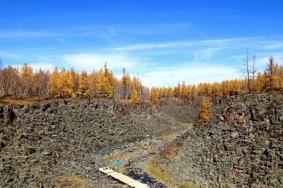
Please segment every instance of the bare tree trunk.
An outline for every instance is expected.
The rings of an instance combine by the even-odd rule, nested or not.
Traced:
[[[249,49],[247,49],[246,60],[246,67],[247,79],[247,83],[248,93],[252,92],[251,91],[250,82],[250,77],[249,62]]]
[[[270,57],[269,62],[268,69],[269,67],[269,91],[272,91],[273,87],[272,88],[273,80],[273,73],[274,75],[273,69],[274,65],[274,61],[272,57]]]
[[[255,65],[256,61],[256,57],[254,54],[253,58],[252,71],[252,77],[254,81],[255,79],[255,72],[256,74]]]
[[[256,74],[255,76],[256,72],[255,65],[256,61],[256,57],[254,54],[253,56],[252,59],[253,57],[252,68],[252,73],[251,71],[252,75],[252,85],[251,83],[252,91],[256,90],[255,89],[255,82]]]

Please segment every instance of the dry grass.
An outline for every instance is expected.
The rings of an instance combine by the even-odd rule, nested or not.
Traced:
[[[34,105],[38,105],[40,104],[40,100],[37,98],[22,99],[9,97],[5,97],[7,98],[2,98],[0,99],[0,103],[6,104],[8,105],[12,104],[21,105],[27,105],[31,106]]]
[[[82,177],[76,176],[67,176],[65,177],[61,177],[57,179],[56,186],[54,187],[59,188],[86,188],[87,186],[87,185],[86,181],[81,178]]]
[[[159,165],[158,164],[154,159],[152,159],[146,164],[145,169],[145,170],[148,174],[164,184],[171,187],[186,188],[196,188],[200,186],[189,184],[183,181],[174,179],[171,174]]]
[[[104,157],[105,161],[108,161],[106,162],[111,163],[117,160],[122,159],[122,158],[124,154],[124,152],[122,150],[118,149],[117,150],[113,150],[115,151],[110,154],[112,155],[107,155]]]
[[[189,130],[191,130],[193,127],[194,123],[183,123],[183,127],[184,126],[186,131]]]
[[[183,145],[183,143],[181,139],[179,138],[177,138],[166,146],[165,147],[159,154],[162,158],[167,160],[167,162],[170,162],[174,156]]]
[[[155,159],[150,159],[145,166],[145,170],[148,174],[164,184],[171,187],[186,188],[195,188],[200,186],[189,184],[181,180],[174,179],[170,173],[165,169],[161,167]],[[160,156],[168,162],[170,162],[170,161],[176,152],[181,148],[183,144],[181,139],[180,138],[176,138],[176,134],[169,134],[164,137],[164,140],[170,141],[171,142],[164,150],[160,152]],[[192,129],[193,125],[192,123],[183,124],[183,125],[186,131]]]
[[[172,133],[173,134],[169,134],[165,135],[163,139],[168,142],[169,142],[173,141],[176,137],[176,135]]]

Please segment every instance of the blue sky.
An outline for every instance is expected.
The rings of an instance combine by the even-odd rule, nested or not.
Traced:
[[[171,86],[183,80],[190,84],[208,81],[210,82],[243,77],[245,51],[249,47],[251,55],[255,54],[257,58],[256,65],[258,70],[263,70],[266,64],[267,58],[272,55],[280,65],[283,61],[283,1],[279,0],[185,0],[134,0],[50,0],[46,1],[36,0],[1,0],[0,9],[0,55],[5,65],[20,66],[26,62],[35,68],[51,69],[55,66],[68,68],[73,67],[78,71],[85,70],[90,71],[99,69],[106,61],[117,76],[121,75],[123,66],[133,75],[140,77],[144,84],[148,86]]]

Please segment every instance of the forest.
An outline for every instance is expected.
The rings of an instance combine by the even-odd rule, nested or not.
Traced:
[[[278,65],[271,56],[264,72],[257,73],[249,68],[247,64],[246,75],[244,79],[228,80],[212,83],[202,83],[195,85],[187,85],[185,82],[179,83],[174,87],[155,87],[149,88],[145,87],[137,77],[131,77],[127,71],[123,68],[123,75],[119,80],[106,65],[98,71],[94,71],[90,74],[85,71],[78,73],[73,69],[67,70],[63,68],[59,70],[56,66],[53,71],[43,70],[33,70],[28,64],[24,64],[22,68],[15,68],[8,66],[0,69],[0,97],[10,97],[23,99],[28,98],[36,98],[40,100],[48,98],[66,98],[97,97],[103,97],[121,100],[129,100],[134,103],[149,100],[154,103],[163,98],[177,97],[187,99],[199,96],[218,96],[237,95],[247,93],[255,93],[275,91],[283,92],[283,67]]]

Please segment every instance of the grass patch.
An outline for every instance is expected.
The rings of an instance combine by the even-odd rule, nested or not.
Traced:
[[[152,159],[146,164],[145,169],[145,170],[148,174],[156,179],[162,183],[168,186],[176,186],[179,188],[196,188],[200,186],[189,184],[186,182],[179,180],[174,179],[171,174],[159,165],[158,164],[154,159]]]
[[[176,137],[176,135],[174,134],[168,134],[164,136],[164,140],[168,142],[173,141]]]
[[[186,131],[189,130],[191,130],[193,127],[194,123],[183,123],[182,125],[184,126]]]
[[[38,97],[34,97],[23,99],[19,98],[7,97],[4,97],[0,98],[0,103],[8,105],[12,104],[11,105],[15,104],[16,105],[25,105],[29,106],[38,105],[43,101],[45,101],[45,99],[41,99],[41,101]]]
[[[54,187],[59,188],[75,188],[73,187],[78,188],[84,188],[88,187],[87,184],[87,182],[85,180],[78,176],[66,176],[64,177],[58,177],[57,179],[56,186]]]

